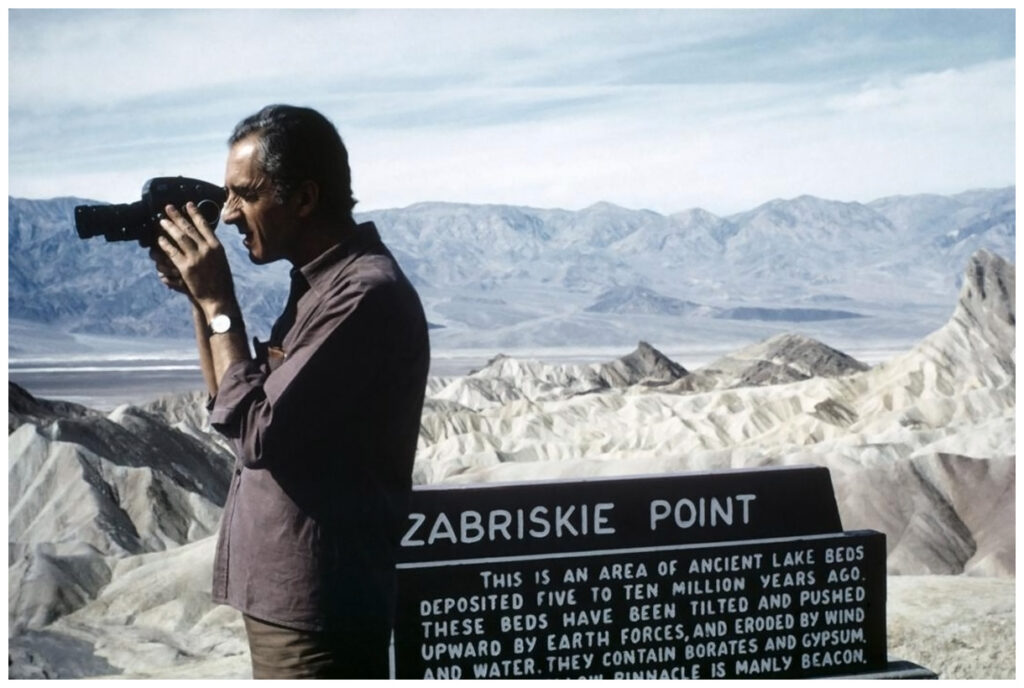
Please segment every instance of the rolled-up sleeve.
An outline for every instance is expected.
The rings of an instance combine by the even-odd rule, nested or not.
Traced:
[[[263,396],[262,388],[269,374],[269,368],[258,360],[238,361],[229,367],[221,381],[217,394],[211,399],[209,405],[211,425],[223,434],[238,422],[238,414],[258,398]]]

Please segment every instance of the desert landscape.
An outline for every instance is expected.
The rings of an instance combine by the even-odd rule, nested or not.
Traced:
[[[421,300],[429,331],[432,364],[412,477],[422,493],[545,494],[560,480],[575,498],[582,482],[647,486],[623,491],[653,511],[661,491],[745,481],[786,508],[828,492],[841,518],[758,509],[747,543],[707,522],[668,549],[733,548],[782,547],[790,524],[818,533],[821,584],[871,597],[856,604],[830,595],[798,604],[824,635],[785,634],[772,609],[794,610],[785,591],[715,600],[757,606],[760,637],[711,614],[694,588],[670,587],[630,605],[638,576],[622,576],[622,607],[584,608],[566,582],[533,611],[615,612],[591,623],[623,630],[648,608],[679,621],[656,660],[671,676],[720,675],[770,675],[858,664],[858,655],[829,653],[865,650],[874,669],[887,654],[952,679],[1015,679],[1015,302],[1018,40],[1016,8],[750,8],[487,9],[123,8],[94,10],[25,7],[9,10],[7,339],[8,399],[9,679],[242,679],[251,676],[245,631],[237,611],[210,603],[212,556],[236,457],[209,426],[190,304],[159,280],[129,221],[154,229],[153,180],[178,176],[224,184],[228,136],[243,117],[272,102],[312,107],[337,127],[351,175],[316,182],[321,190],[349,185],[355,222],[372,222]],[[251,223],[217,222],[248,337],[266,340],[289,297],[289,261],[253,262]],[[509,636],[503,614],[473,636],[516,654],[497,673],[534,676],[524,663],[563,676],[593,666],[584,647],[546,647],[555,634]],[[522,556],[521,578],[575,552],[504,552],[459,561],[463,571]],[[426,676],[407,659],[454,657],[402,633],[396,643],[396,675]],[[447,574],[448,560],[403,589],[437,597],[467,580]],[[757,591],[804,587],[770,575],[799,564],[748,566]],[[821,542],[851,538],[870,542],[864,570]],[[433,634],[421,605],[408,604],[401,629]],[[747,488],[722,502],[696,500],[725,521]],[[719,642],[731,630],[751,659],[726,658]],[[614,557],[646,557],[623,527]],[[593,541],[556,528],[555,545],[585,548]],[[831,490],[814,490],[799,476],[828,473]],[[231,37],[260,37],[241,61]],[[110,219],[79,233],[78,213]],[[655,647],[643,636],[624,650],[638,655]],[[425,539],[449,539],[439,517]],[[445,658],[430,675],[455,676]],[[460,675],[496,675],[478,663]],[[537,658],[514,651],[530,638]],[[870,635],[859,648],[855,623]],[[403,572],[428,568],[403,560]]]
[[[1015,668],[1015,273],[1013,265],[985,250],[972,256],[949,322],[903,354],[871,367],[806,336],[778,335],[691,371],[644,342],[623,358],[597,365],[555,365],[500,356],[469,375],[430,378],[414,475],[416,484],[497,482],[805,464],[829,467],[845,530],[872,528],[887,534],[889,655],[926,666],[944,678],[1014,678]],[[209,602],[210,573],[216,528],[233,458],[208,427],[199,393],[170,396],[141,406],[122,405],[108,414],[65,402],[41,400],[11,384],[9,395],[9,668],[10,677],[243,678],[250,674],[242,621],[236,611]]]

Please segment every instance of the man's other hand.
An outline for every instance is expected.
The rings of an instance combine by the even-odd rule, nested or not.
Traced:
[[[191,299],[192,297],[180,273],[168,257],[164,251],[157,246],[152,246],[149,251],[149,255],[156,265],[157,273],[160,280],[164,285],[173,290],[186,295]]]

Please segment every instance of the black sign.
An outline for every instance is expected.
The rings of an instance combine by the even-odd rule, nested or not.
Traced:
[[[842,533],[827,469],[800,468],[416,491],[398,575],[399,591],[392,657],[393,678],[776,678],[838,675],[881,670],[886,667],[884,535],[869,531]]]

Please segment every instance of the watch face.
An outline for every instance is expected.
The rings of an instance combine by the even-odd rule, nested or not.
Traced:
[[[211,320],[210,325],[212,332],[218,334],[228,332],[231,326],[231,320],[229,316],[221,314],[216,316]]]

